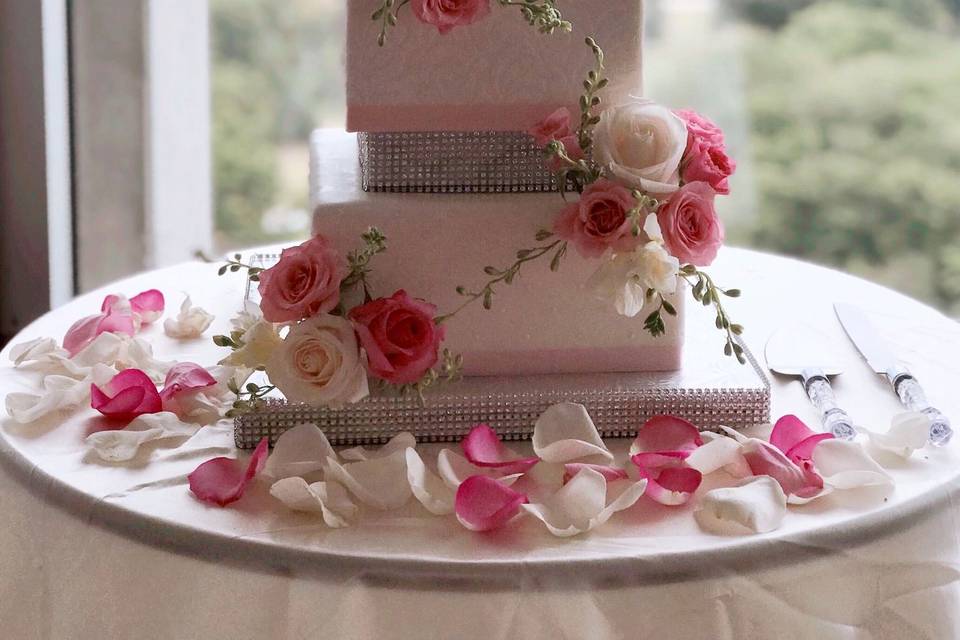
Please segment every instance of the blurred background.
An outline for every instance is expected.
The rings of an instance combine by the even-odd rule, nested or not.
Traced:
[[[645,94],[665,104],[690,107],[709,115],[723,127],[739,167],[732,184],[732,196],[721,199],[730,243],[801,257],[880,281],[957,315],[960,308],[960,0],[646,0]],[[303,237],[309,230],[307,195],[308,134],[314,127],[343,127],[343,80],[340,58],[344,0],[211,0],[214,195],[216,246],[220,250]]]

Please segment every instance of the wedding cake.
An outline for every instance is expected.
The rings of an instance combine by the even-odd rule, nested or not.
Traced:
[[[613,211],[630,186],[603,188],[584,206],[590,186],[580,195],[567,191],[565,201],[556,192],[558,184],[536,129],[549,136],[551,113],[579,114],[583,78],[592,61],[583,37],[587,33],[604,46],[602,101],[598,108],[629,103],[641,88],[642,3],[635,0],[577,0],[563,5],[562,21],[572,24],[572,32],[558,26],[552,33],[536,33],[529,22],[540,17],[488,3],[460,2],[462,12],[443,16],[443,3],[414,2],[410,12],[383,6],[376,0],[349,0],[347,20],[347,132],[316,130],[311,139],[311,200],[314,212],[313,229],[339,247],[354,247],[367,227],[376,227],[388,238],[389,248],[378,257],[371,283],[386,293],[401,289],[436,306],[440,313],[460,310],[444,323],[446,347],[462,355],[464,373],[475,375],[671,370],[679,368],[684,329],[682,295],[672,290],[662,296],[673,314],[654,336],[641,318],[620,312],[597,292],[596,272],[611,256],[591,245],[560,233],[556,219],[566,211],[597,217],[586,225],[609,224],[609,216],[621,215],[613,226],[624,227],[629,206]],[[538,264],[525,264],[486,297],[469,304],[493,277],[552,243]],[[642,230],[635,240],[626,237],[611,245],[637,247],[649,240]],[[370,20],[378,6],[389,17]]]

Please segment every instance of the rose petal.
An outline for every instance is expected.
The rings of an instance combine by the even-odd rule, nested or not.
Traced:
[[[288,477],[275,482],[269,492],[291,510],[303,512],[321,513],[325,524],[333,529],[348,526],[348,520],[356,515],[358,509],[350,499],[345,488],[337,482],[329,481],[309,484],[300,477]]]
[[[370,451],[361,446],[343,450],[340,453],[341,458],[348,461],[359,461],[389,456],[397,451],[403,451],[411,447],[416,447],[416,439],[410,432],[402,432],[392,437],[388,442],[378,449]]]
[[[312,423],[303,423],[286,431],[278,437],[264,469],[265,475],[277,479],[300,476],[324,469],[329,458],[336,459],[336,454],[322,430]]]
[[[750,532],[762,533],[778,529],[786,514],[787,497],[779,483],[769,476],[757,476],[746,480],[733,487],[720,488],[709,491],[701,498],[695,517],[701,528],[709,532],[724,535],[732,535]]]
[[[217,384],[217,380],[203,367],[197,364],[189,362],[180,362],[169,369],[165,378],[164,387],[160,394],[161,400],[167,400],[182,392],[209,387]]]
[[[525,458],[505,447],[493,429],[487,425],[481,424],[474,427],[464,439],[461,444],[465,456],[471,463],[480,467],[495,468],[506,474],[524,473],[540,461],[536,456]]]
[[[250,482],[262,469],[266,462],[269,447],[267,438],[263,438],[253,452],[246,469],[242,469],[238,460],[224,457],[214,458],[203,463],[188,475],[189,488],[199,500],[223,507],[241,498]]]
[[[528,501],[527,496],[504,485],[493,478],[478,475],[467,478],[458,488],[455,498],[455,511],[458,521],[466,528],[473,531],[487,531],[501,527],[516,516],[520,509],[520,505]]]
[[[414,496],[427,510],[436,515],[444,515],[453,513],[454,507],[455,491],[451,488],[437,475],[428,469],[415,449],[411,447],[405,450],[407,470],[407,478]]]
[[[101,389],[95,384],[91,384],[91,407],[106,416],[122,418],[132,418],[145,413],[156,413],[162,410],[162,405],[160,397],[155,385],[146,374],[138,369],[127,369],[120,372]]]
[[[798,464],[804,460],[809,460],[813,450],[821,441],[835,437],[830,432],[817,433],[812,430],[796,416],[788,414],[781,417],[773,427],[770,437],[770,443],[786,454],[789,459]]]
[[[682,451],[654,453],[641,453],[631,456],[631,460],[637,468],[640,477],[649,481],[645,493],[658,503],[669,506],[678,506],[687,503],[702,481],[701,471],[684,466],[684,458],[687,454]]]
[[[201,308],[192,306],[190,296],[186,295],[176,318],[168,318],[164,323],[164,333],[169,337],[182,340],[198,338],[207,330],[216,317]]]
[[[198,430],[197,425],[184,423],[175,414],[168,412],[140,415],[122,430],[106,430],[93,433],[86,438],[86,442],[101,459],[110,462],[121,462],[133,459],[141,446],[149,442],[171,438],[189,438]]]
[[[905,459],[910,457],[915,450],[923,448],[928,442],[930,419],[926,414],[919,412],[905,412],[893,417],[889,430],[883,434],[863,428],[857,430],[866,435],[871,446],[884,451],[890,452]]]
[[[405,451],[396,451],[386,457],[378,458],[341,465],[332,456],[327,459],[326,479],[340,482],[363,503],[381,510],[388,510],[401,507],[408,501],[412,493],[407,477]]]
[[[751,475],[750,469],[742,457],[741,452],[742,445],[737,441],[729,437],[721,436],[709,440],[688,455],[686,462],[688,466],[697,470],[706,475],[722,469],[737,477]]]
[[[562,463],[581,458],[593,456],[600,456],[610,461],[614,458],[605,446],[592,420],[583,405],[571,403],[560,403],[550,407],[536,420],[532,441],[534,451],[539,458],[547,462]]]
[[[543,503],[520,505],[524,510],[541,520],[552,534],[559,537],[567,537],[588,531],[603,524],[616,512],[632,506],[643,494],[648,483],[644,480],[634,483],[609,505],[606,505],[606,480],[601,473],[585,467],[547,500]]]
[[[630,449],[631,456],[641,452],[668,451],[690,452],[703,444],[699,431],[692,423],[679,417],[667,415],[659,415],[647,420],[640,429]]]
[[[6,412],[18,423],[25,424],[38,420],[54,412],[79,406],[89,401],[91,384],[105,384],[117,374],[116,370],[105,365],[97,365],[90,369],[88,375],[80,381],[68,376],[49,375],[44,378],[42,392],[38,394],[26,393],[9,393],[5,399]]]
[[[487,468],[476,466],[452,450],[444,449],[438,453],[437,465],[438,473],[448,487],[455,490],[469,477],[475,475],[484,475],[495,479],[507,486],[514,484],[524,473],[501,475],[501,470],[494,468]]]
[[[564,465],[563,483],[567,483],[581,471],[588,469],[598,473],[608,482],[619,480],[629,479],[627,472],[622,468],[604,465],[581,463],[568,463]]]
[[[52,338],[36,338],[36,339],[21,343],[12,346],[9,353],[9,358],[14,364],[14,366],[20,366],[26,362],[30,362],[45,358],[54,353],[66,355],[66,351],[59,348],[57,342]]]
[[[133,312],[139,315],[142,323],[150,323],[154,322],[162,316],[165,305],[164,295],[158,290],[154,289],[150,289],[135,296],[128,301]]]
[[[812,461],[816,468],[822,476],[824,484],[836,489],[850,489],[868,486],[893,486],[893,479],[873,460],[859,443],[835,439],[822,442],[814,451]]]
[[[77,321],[68,329],[63,339],[63,346],[70,356],[75,355],[92,341],[98,334],[98,330],[100,323],[104,316],[102,313],[96,315],[88,316]]]
[[[809,465],[799,466],[792,461],[782,452],[771,444],[758,439],[752,438],[743,443],[742,454],[754,475],[767,475],[778,481],[787,495],[795,495],[805,498],[817,495],[823,488],[823,479]]]

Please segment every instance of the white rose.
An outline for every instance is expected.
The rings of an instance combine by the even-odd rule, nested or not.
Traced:
[[[192,306],[189,294],[184,300],[176,318],[167,318],[164,323],[164,332],[169,337],[177,339],[191,339],[200,337],[214,320],[214,316],[200,307]]]
[[[660,242],[651,241],[631,252],[616,254],[609,259],[592,275],[587,284],[600,299],[612,301],[618,313],[628,317],[635,317],[643,308],[647,289],[652,289],[664,295],[672,294],[676,291],[678,274],[680,266],[678,260],[668,254]]]
[[[609,177],[629,187],[653,194],[667,195],[679,188],[679,167],[687,143],[687,131],[685,122],[670,110],[649,100],[641,100],[605,110],[593,132],[593,157],[602,166]]]
[[[327,314],[323,314],[308,319],[291,328],[280,347],[275,350],[266,363],[266,372],[271,381],[291,402],[302,402],[320,406],[338,407],[346,403],[357,402],[369,394],[368,383],[357,340],[352,325],[345,319]]]
[[[243,367],[254,369],[264,365],[272,355],[282,344],[282,340],[275,325],[260,318],[247,328],[240,339],[242,346],[234,351],[228,356],[221,360],[219,364],[237,367]]]

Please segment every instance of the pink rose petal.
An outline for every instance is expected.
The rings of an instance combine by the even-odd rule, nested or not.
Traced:
[[[238,460],[224,457],[218,457],[204,462],[188,475],[190,489],[199,500],[221,506],[225,506],[241,498],[250,482],[264,467],[268,454],[268,438],[263,438],[255,449],[245,470],[241,468]]]
[[[643,453],[632,455],[631,460],[637,467],[640,477],[648,480],[646,494],[658,503],[670,506],[677,506],[687,503],[702,481],[701,471],[685,466],[684,459],[689,452],[671,451],[673,452]]]
[[[492,428],[485,424],[481,424],[474,427],[461,443],[464,454],[468,461],[479,467],[496,468],[505,474],[524,473],[540,461],[536,456],[525,458],[520,456],[503,445],[496,433]]]
[[[823,488],[823,479],[813,469],[813,465],[807,461],[802,466],[796,464],[777,448],[761,440],[751,439],[744,444],[742,451],[743,457],[754,475],[765,475],[774,478],[781,486],[787,495],[796,495],[800,497],[810,497],[819,493]]]
[[[120,311],[110,310],[101,318],[97,328],[97,335],[106,332],[122,334],[132,336],[136,334],[137,330],[137,326],[134,317],[128,313]]]
[[[95,384],[91,384],[91,407],[106,416],[131,419],[139,415],[150,413],[156,413],[162,410],[162,403],[156,387],[147,374],[138,369],[125,369],[112,378],[102,389]]]
[[[88,316],[77,321],[68,329],[63,339],[63,347],[71,356],[75,355],[91,342],[99,334],[97,333],[101,320],[105,317],[102,313],[97,315]]]
[[[639,430],[638,434],[631,447],[630,451],[631,455],[642,452],[683,452],[688,454],[704,443],[696,426],[688,421],[678,417],[667,415],[661,415],[650,418]]]
[[[154,322],[162,316],[165,306],[165,300],[163,295],[158,289],[150,289],[135,296],[129,300],[132,311],[140,316],[142,322],[149,323]]]
[[[622,468],[605,465],[584,463],[568,463],[564,465],[563,483],[567,483],[582,470],[589,469],[598,472],[608,482],[619,480],[628,479],[629,477],[626,471]]]
[[[528,502],[527,496],[508,487],[492,478],[477,475],[469,477],[459,486],[455,498],[455,511],[458,519],[463,526],[474,531],[488,531],[504,525],[518,513],[521,505]]]
[[[217,384],[217,380],[203,367],[197,364],[188,362],[181,362],[171,367],[166,376],[163,389],[160,394],[161,400],[167,400],[181,392],[205,388]]]
[[[789,459],[796,464],[801,464],[802,461],[809,460],[815,447],[822,441],[834,437],[830,432],[817,433],[812,430],[796,416],[788,414],[780,418],[776,423],[770,435],[770,443],[786,454]]]

